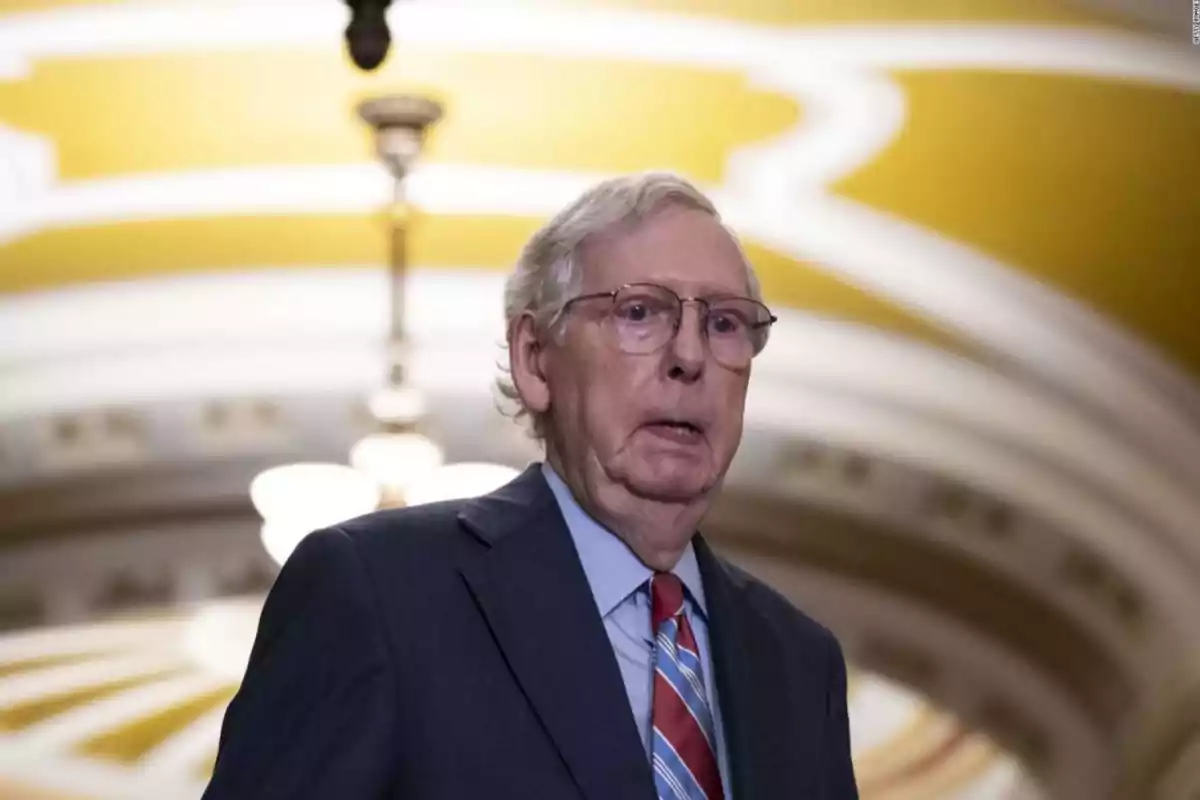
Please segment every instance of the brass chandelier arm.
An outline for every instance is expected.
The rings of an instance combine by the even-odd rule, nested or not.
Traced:
[[[390,231],[389,278],[390,325],[387,356],[388,360],[387,384],[389,388],[398,388],[406,382],[407,336],[405,324],[407,264],[407,224],[409,217],[404,184],[402,178],[394,178],[393,183],[393,197],[388,219]]]

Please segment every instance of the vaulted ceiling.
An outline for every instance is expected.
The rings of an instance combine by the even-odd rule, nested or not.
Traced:
[[[826,170],[797,166],[791,191],[822,190],[882,217],[903,220],[930,237],[948,240],[1080,301],[1190,370],[1200,369],[1200,326],[1191,324],[1191,298],[1200,294],[1200,230],[1189,222],[1200,205],[1200,161],[1188,156],[1200,128],[1200,97],[1190,90],[1196,72],[1164,45],[1147,69],[1143,43],[1104,38],[1118,30],[1114,19],[1067,3],[1019,0],[839,3],[655,1],[654,10],[691,16],[702,25],[689,33],[632,24],[635,45],[600,27],[588,36],[590,52],[572,54],[550,42],[558,26],[582,25],[594,3],[536,4],[565,18],[512,15],[487,45],[445,47],[445,27],[456,12],[470,30],[475,8],[412,16],[385,68],[369,77],[347,68],[338,38],[305,20],[335,19],[335,3],[307,2],[266,15],[239,17],[233,5],[213,3],[191,32],[160,33],[170,6],[30,0],[7,4],[0,30],[13,64],[0,84],[0,158],[6,163],[9,207],[0,214],[0,291],[19,292],[77,282],[198,271],[378,263],[382,246],[368,200],[314,196],[254,212],[242,188],[285,173],[316,188],[314,170],[354,166],[370,158],[368,143],[351,106],[370,93],[417,90],[445,99],[449,113],[429,141],[427,164],[554,174],[596,174],[661,167],[677,169],[710,186],[751,182],[757,170],[730,157],[788,137],[826,116],[848,117],[828,130],[848,153],[830,152]],[[968,350],[963,335],[918,314],[852,274],[804,256],[807,221],[797,213],[793,252],[748,233],[772,301]],[[503,269],[542,212],[503,195],[490,202],[453,204],[414,227],[414,259],[418,264]],[[842,86],[789,85],[785,72],[844,71],[866,64],[879,71],[874,97],[841,76]],[[746,49],[792,25],[808,26],[794,44],[771,41],[794,64],[764,69]],[[931,21],[1001,30],[974,48],[951,28],[941,35]],[[240,25],[253,24],[275,45],[247,47]],[[875,22],[899,23],[885,39],[862,26]],[[869,114],[897,119],[883,132]],[[781,151],[764,160],[776,168],[789,156]],[[83,25],[72,46],[60,38]],[[856,102],[868,116],[852,118]]]

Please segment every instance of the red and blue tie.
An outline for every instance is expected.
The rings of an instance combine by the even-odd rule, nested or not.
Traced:
[[[659,800],[723,800],[723,791],[716,756],[712,711],[707,699],[698,646],[684,610],[684,591],[680,579],[672,573],[657,573],[651,579],[652,621],[656,636],[651,751],[653,770]]]

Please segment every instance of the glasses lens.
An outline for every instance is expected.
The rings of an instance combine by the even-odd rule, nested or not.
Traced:
[[[713,302],[710,309],[706,332],[715,358],[722,363],[732,367],[745,366],[765,345],[767,327],[771,319],[769,310],[761,304],[749,299],[733,298]]]
[[[633,354],[642,354],[651,352],[662,346],[673,334],[679,315],[679,299],[663,288],[643,285],[633,285],[623,289],[615,296],[611,317],[620,347],[626,352]]]

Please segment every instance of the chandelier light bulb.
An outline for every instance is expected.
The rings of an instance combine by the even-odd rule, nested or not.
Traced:
[[[376,392],[368,398],[368,407],[373,417],[380,422],[401,425],[413,425],[426,415],[427,406],[423,393],[411,386],[400,385],[387,387]]]
[[[514,479],[520,472],[508,466],[491,463],[464,462],[443,466],[408,487],[404,493],[405,504],[409,506],[454,499],[475,497],[492,492]]]
[[[410,485],[442,466],[444,457],[441,447],[427,437],[415,432],[385,433],[369,434],[359,441],[351,451],[350,460],[354,468],[372,480],[387,493],[405,493]]]
[[[251,482],[250,495],[255,508],[264,520],[263,532],[264,546],[275,562],[282,564],[302,538],[311,532],[375,510],[381,499],[380,487],[367,475],[348,466],[330,463],[300,463],[270,468],[261,473]]]

